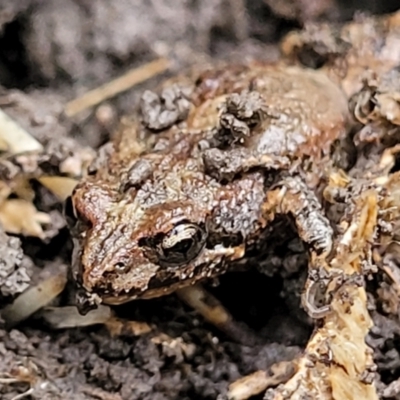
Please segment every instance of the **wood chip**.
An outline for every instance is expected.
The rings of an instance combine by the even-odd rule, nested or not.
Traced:
[[[41,311],[40,315],[53,329],[64,329],[88,326],[105,323],[111,318],[112,314],[110,307],[102,305],[100,305],[97,309],[89,311],[86,315],[81,315],[75,306],[57,307],[46,307]]]
[[[7,328],[11,328],[26,319],[56,298],[64,289],[67,282],[66,272],[65,271],[52,276],[35,286],[30,288],[23,293],[11,304],[5,307],[1,312],[1,317],[5,320]]]
[[[55,195],[62,201],[65,201],[68,196],[70,196],[78,181],[72,178],[67,177],[53,176],[43,176],[39,178],[38,177],[38,181]]]
[[[294,375],[295,371],[294,366],[292,362],[282,362],[273,365],[270,370],[270,372],[260,370],[241,378],[229,385],[228,393],[227,396],[229,400],[246,400],[253,396],[263,393],[267,388],[275,386],[286,381]]]
[[[5,113],[0,109],[0,141],[1,145],[3,151],[5,146],[7,146],[7,151],[12,154],[17,154],[25,152],[36,151],[40,151],[43,149],[42,145],[18,124]]]

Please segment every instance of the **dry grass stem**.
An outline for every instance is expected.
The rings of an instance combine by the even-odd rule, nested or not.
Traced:
[[[1,312],[1,316],[5,320],[7,328],[11,328],[29,317],[37,311],[48,304],[60,294],[64,289],[67,282],[66,272],[64,272],[50,277],[37,285],[28,289],[18,297],[16,299],[13,303],[5,307]]]
[[[111,81],[97,88],[86,93],[82,96],[67,103],[65,107],[65,112],[68,117],[71,117],[89,108],[100,104],[101,102],[129,89],[134,86],[147,80],[167,70],[170,62],[165,58],[161,58],[131,70],[122,76]]]
[[[42,318],[54,329],[63,329],[80,327],[106,323],[111,318],[112,314],[110,307],[101,305],[97,309],[89,311],[85,316],[80,314],[75,306],[57,307],[46,307],[40,313]]]

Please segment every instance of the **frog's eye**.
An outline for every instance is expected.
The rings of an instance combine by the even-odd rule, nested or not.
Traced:
[[[129,265],[123,262],[117,262],[114,266],[115,271],[119,274],[121,274],[127,272],[129,269]]]
[[[205,244],[206,238],[206,230],[195,224],[186,222],[182,222],[174,227],[174,228],[161,238],[160,242],[156,246],[156,250],[158,254],[159,263],[169,266],[178,266],[190,262],[199,255]]]

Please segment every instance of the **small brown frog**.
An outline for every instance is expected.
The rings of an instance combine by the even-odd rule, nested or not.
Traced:
[[[317,254],[329,254],[332,244],[332,228],[323,213],[316,192],[327,164],[332,143],[346,134],[349,117],[347,99],[340,89],[322,73],[302,68],[273,65],[253,64],[206,71],[193,80],[178,80],[166,85],[159,95],[149,91],[144,93],[138,114],[123,121],[114,141],[102,148],[96,162],[75,189],[68,205],[75,246],[73,266],[75,277],[89,295],[108,304],[118,304],[139,298],[154,298],[225,272],[237,260],[245,261],[250,254],[262,256],[266,231],[277,214],[290,214],[295,222],[300,236]]]

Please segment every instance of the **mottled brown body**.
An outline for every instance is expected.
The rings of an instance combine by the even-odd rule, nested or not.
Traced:
[[[72,225],[75,238],[74,273],[86,292],[97,294],[106,303],[117,304],[136,298],[153,298],[225,272],[233,260],[246,258],[247,248],[263,238],[262,234],[277,214],[289,213],[294,217],[300,236],[318,252],[329,252],[332,232],[329,223],[323,215],[314,191],[323,176],[332,143],[346,133],[349,116],[346,98],[340,89],[324,75],[315,71],[293,67],[254,65],[207,71],[190,84],[187,80],[166,86],[160,95],[146,91],[142,97],[141,112],[123,121],[114,142],[105,146],[89,173],[76,188],[72,197],[72,203],[77,219]]]

